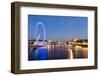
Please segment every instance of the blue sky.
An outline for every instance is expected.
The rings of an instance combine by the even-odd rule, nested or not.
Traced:
[[[68,16],[52,16],[48,15],[50,16],[44,15],[28,15],[28,37],[29,41],[31,39],[35,39],[35,30],[34,32],[37,22],[39,22],[39,21],[43,23],[45,27],[46,31],[46,40],[66,40],[74,38],[81,39],[86,39],[88,36],[88,17],[84,17]]]

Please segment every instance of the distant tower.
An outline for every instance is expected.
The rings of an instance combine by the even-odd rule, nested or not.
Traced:
[[[77,38],[72,38],[72,41],[75,42],[77,41]]]

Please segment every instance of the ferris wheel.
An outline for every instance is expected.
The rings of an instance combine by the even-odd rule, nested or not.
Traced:
[[[36,23],[35,32],[35,38],[36,40],[35,45],[44,45],[45,39],[45,28],[44,23],[39,21],[39,22]],[[40,42],[40,40],[41,40],[41,41]]]

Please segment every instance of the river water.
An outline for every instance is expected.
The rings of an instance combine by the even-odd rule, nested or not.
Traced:
[[[44,47],[42,47],[44,46],[35,48],[31,47],[31,50],[29,47],[28,54],[28,59],[29,61],[34,60],[49,60],[62,59],[68,59],[72,58],[73,59],[78,58],[76,59],[81,58],[87,58],[83,56],[85,55],[84,54],[82,49],[79,49],[75,50],[73,46],[71,49],[71,51],[68,51],[68,46],[66,45],[48,45]]]

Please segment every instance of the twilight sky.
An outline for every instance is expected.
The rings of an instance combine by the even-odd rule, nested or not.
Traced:
[[[88,38],[88,17],[84,17],[68,16],[52,16],[48,15],[50,16],[44,15],[28,15],[28,40],[35,39],[36,39],[35,36],[35,29],[37,22],[42,22],[44,24],[46,32],[46,37],[45,35],[46,40],[66,40],[74,38],[80,39],[84,39]],[[42,29],[40,25],[38,28],[38,32],[39,31],[41,35],[40,39],[42,39],[42,37],[43,33],[41,33]]]

